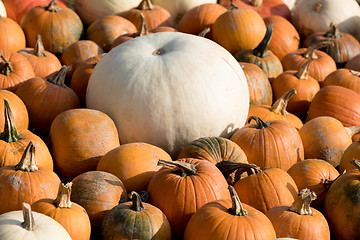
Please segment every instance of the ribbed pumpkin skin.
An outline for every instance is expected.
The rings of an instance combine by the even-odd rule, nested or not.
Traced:
[[[335,62],[329,55],[324,52],[317,50],[313,51],[317,57],[317,58],[313,60],[310,64],[309,69],[309,75],[315,79],[319,82],[321,82],[325,79],[327,75],[338,69]],[[299,48],[299,49],[286,55],[281,61],[284,71],[289,70],[299,70],[300,66],[302,66],[308,59],[303,56],[307,49],[308,48]]]
[[[350,89],[345,88],[340,86],[333,86],[322,87],[314,97],[310,105],[306,121],[310,121],[310,120],[320,116],[329,116],[333,117],[337,119],[346,127],[348,127],[360,125],[360,94]]]
[[[11,165],[0,168],[0,188],[1,193],[0,198],[1,203],[0,208],[0,214],[11,211],[20,210],[23,202],[30,204],[40,199],[44,198],[48,198],[55,199],[57,195],[60,183],[60,179],[53,171],[40,167],[39,166],[39,170],[32,172],[24,172],[20,170],[16,171],[14,167],[16,165]]]
[[[62,10],[55,12],[46,10],[47,5],[43,5],[41,6],[36,6],[27,12],[22,19],[20,25],[24,30],[27,41],[27,47],[34,47],[36,42],[36,35],[40,34],[42,37],[45,49],[55,54],[61,54],[67,46],[79,40],[83,30],[83,26],[80,17],[72,10],[70,8],[57,6]]]
[[[10,91],[4,90],[0,90],[0,102],[3,103],[3,99],[7,99],[9,102],[10,108],[11,108],[15,123],[15,126],[17,130],[27,129],[29,124],[29,119],[28,112],[24,103],[23,102],[17,95]],[[5,122],[4,111],[4,104],[0,104],[0,131],[2,132],[4,129]]]
[[[294,164],[299,161],[304,159],[304,148],[299,134],[296,128],[288,122],[281,120],[270,120],[270,126],[261,129],[257,129],[255,124],[248,124],[234,133],[230,139],[239,145],[246,155],[249,163],[254,163],[262,169],[276,168],[280,168],[286,171]]]
[[[240,62],[240,65],[242,68],[246,77],[249,89],[250,97],[250,106],[257,105],[271,105],[273,100],[273,98],[272,89],[268,78],[264,71],[256,65],[252,63]]]
[[[227,9],[219,4],[209,3],[205,3],[191,9],[184,14],[178,24],[177,29],[181,32],[197,35],[206,28],[210,26],[210,32],[206,36],[212,40],[212,26],[218,17],[227,11]]]
[[[80,101],[82,105],[85,105],[86,99],[86,91],[88,82],[92,72],[94,69],[96,65],[105,54],[104,52],[104,54],[100,54],[94,57],[92,57],[83,62],[83,63],[79,64],[77,68],[74,72],[71,79],[70,86],[78,96]]]
[[[360,223],[359,217],[360,213],[359,188],[360,190],[360,175],[359,170],[355,169],[350,171],[349,171],[339,177],[331,186],[326,196],[324,205],[325,207],[324,214],[329,224],[332,233],[336,239],[347,240],[360,239],[360,234],[358,230],[358,227]]]
[[[217,18],[213,25],[212,31],[213,40],[218,43],[226,49],[233,54],[243,49],[256,47],[261,41],[264,36],[266,31],[266,27],[264,21],[260,16],[260,15],[253,10],[249,9],[234,9],[224,13]]]
[[[322,206],[324,202],[327,191],[328,190],[325,185],[325,180],[335,180],[339,176],[339,172],[330,164],[324,160],[316,159],[306,159],[295,164],[287,171],[289,175],[293,178],[299,190],[307,188],[315,192],[317,198],[311,202],[311,206],[317,208]]]
[[[5,50],[13,51],[15,52],[21,49],[25,48],[26,44],[25,35],[19,24],[17,23],[13,20],[9,18],[2,16],[0,16],[0,32],[2,33],[0,36],[0,49]]]
[[[298,189],[295,182],[288,173],[278,168],[272,168],[263,171],[259,173],[248,176],[237,181],[234,185],[234,187],[242,202],[247,204],[265,213],[273,207],[280,205],[291,205],[297,197]]]
[[[0,74],[0,89],[15,92],[19,85],[30,78],[33,78],[35,75],[33,68],[29,62],[25,57],[18,53],[12,51],[6,50],[1,50],[0,48],[0,54],[2,54],[10,63],[13,69],[13,72],[12,72],[7,76],[3,74]],[[0,59],[0,63],[4,63],[3,59]]]
[[[159,209],[148,203],[143,203],[145,209],[138,211],[131,210],[132,202],[126,202],[116,206],[108,212],[103,221],[101,228],[102,236],[104,240],[125,239],[150,239],[171,240],[171,230],[170,225],[164,213]]]
[[[117,206],[120,200],[127,200],[127,192],[122,182],[114,175],[110,173],[99,171],[89,171],[79,175],[72,180],[73,185],[72,186],[71,201],[72,201],[80,205],[85,209],[89,216],[91,224],[94,229],[99,228],[104,217],[113,207]]]
[[[153,145],[145,143],[127,143],[129,144],[124,144],[113,149],[106,153],[99,161],[95,170],[110,172],[119,178],[125,186],[128,192],[132,191],[136,191],[138,192],[146,190],[149,182],[153,176],[161,167],[156,165],[159,159],[170,161],[172,160],[169,154],[162,149]]]
[[[326,240],[330,240],[330,230],[327,221],[321,212],[311,207],[312,215],[301,215],[297,213],[290,211],[289,208],[290,205],[286,206],[282,205],[274,207],[267,212],[266,215],[271,221],[275,229],[277,237],[290,237],[298,239],[312,239],[314,240],[319,239]]]
[[[172,232],[175,236],[182,236],[186,226],[191,216],[202,206],[211,201],[222,199],[230,199],[230,195],[227,189],[228,184],[220,171],[216,167],[215,165],[207,161],[190,158],[184,158],[179,160],[195,165],[197,172],[196,174],[183,177],[173,172],[175,168],[163,167],[156,173],[155,173],[148,186],[147,190],[150,197],[150,203],[162,210],[167,217],[171,226]]]
[[[55,167],[63,179],[70,180],[83,172],[95,170],[99,160],[104,154],[120,145],[118,138],[118,134],[114,122],[105,114],[99,111],[90,109],[72,109],[59,114],[54,120],[50,129],[50,136],[52,144],[52,154],[54,159]]]
[[[225,138],[217,137],[209,137],[205,138],[201,138],[194,141],[184,146],[179,155],[177,159],[186,158],[194,158],[208,161],[214,164],[216,164],[222,161],[228,161],[238,163],[247,163],[247,158],[243,150],[235,143]]]
[[[231,201],[227,200],[219,200],[208,203],[201,208],[191,217],[184,234],[184,240],[190,240],[194,239],[201,240],[237,239],[255,240],[273,239],[277,236],[270,221],[264,214],[252,207],[246,204],[242,204],[247,211],[248,215],[244,216],[238,216],[228,213],[228,209],[232,207]]]
[[[79,205],[75,203],[72,203],[71,208],[62,208],[54,206],[54,199],[50,199],[46,198],[47,199],[41,199],[33,203],[31,206],[32,211],[44,214],[50,217],[60,223],[66,230],[69,234],[73,240],[89,240],[91,233],[91,227],[89,218],[84,208]]]
[[[355,91],[360,94],[360,72],[348,69],[338,69],[327,76],[323,82],[321,84],[322,88],[330,85],[336,85],[351,89]]]
[[[314,158],[318,159],[322,159],[337,167],[344,152],[348,148],[352,142],[351,137],[340,121],[332,117],[322,116],[313,119],[305,123],[303,127],[299,131],[304,147],[305,158],[307,159]]]

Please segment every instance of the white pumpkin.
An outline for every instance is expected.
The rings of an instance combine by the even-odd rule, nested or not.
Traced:
[[[71,238],[67,231],[62,227],[62,225],[50,217],[40,213],[32,212],[29,204],[23,203],[23,210],[13,211],[5,213],[0,215],[0,240],[43,240],[47,239],[56,240],[71,240]]]
[[[84,24],[89,25],[94,21],[102,17],[109,15],[113,15],[122,12],[126,11],[139,5],[142,0],[74,0],[74,8],[75,12],[79,15],[82,20]]]
[[[302,0],[294,7],[292,20],[293,24],[304,39],[311,34],[315,32],[327,32],[331,23],[336,24],[341,32],[352,34],[356,38],[360,41],[360,7],[355,0]]]
[[[174,19],[178,22],[181,18],[184,13],[189,10],[193,8],[202,4],[209,3],[217,3],[217,0],[152,0],[152,2],[156,5],[160,6],[168,10]]]
[[[162,148],[175,157],[184,145],[200,137],[213,136],[229,137],[235,129],[243,126],[246,120],[249,104],[249,92],[245,76],[239,64],[232,55],[218,44],[205,38],[177,32],[164,32],[147,35],[128,41],[113,49],[102,58],[96,66],[89,80],[86,97],[87,107],[102,111],[110,116],[114,121],[118,130],[121,144],[133,142],[146,142]]]
[[[5,7],[2,1],[0,0],[0,16],[3,17],[7,17],[7,15]]]

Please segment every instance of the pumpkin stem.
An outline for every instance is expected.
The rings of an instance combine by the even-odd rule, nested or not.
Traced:
[[[360,77],[360,72],[358,71],[353,70],[349,69],[350,73],[355,76]]]
[[[27,203],[23,203],[22,205],[22,209],[23,213],[24,222],[21,223],[21,226],[25,229],[29,231],[33,231],[35,228],[35,224],[33,215],[31,210],[31,206]]]
[[[253,50],[253,54],[258,57],[264,58],[265,57],[268,55],[268,49],[270,41],[272,37],[273,28],[272,24],[268,26],[264,37],[257,47]]]
[[[67,184],[61,183],[61,185],[60,185],[57,197],[54,201],[53,204],[58,208],[71,208],[72,204],[71,199],[70,201],[71,192],[72,182],[68,182]]]
[[[15,128],[15,123],[12,112],[7,99],[4,99],[4,107],[5,123],[4,130],[0,135],[0,139],[8,143],[15,142],[19,141],[20,140],[24,138],[17,132],[16,126]]]
[[[2,53],[1,55],[1,59],[4,61],[0,63],[0,74],[2,74],[6,76],[8,76],[14,71],[13,68],[12,64],[8,61]]]
[[[323,3],[318,2],[314,4],[312,9],[314,9],[312,10],[318,13],[322,10],[323,4]]]
[[[153,10],[154,8],[150,0],[142,0],[138,6],[135,8],[142,11],[149,10]]]
[[[198,34],[198,36],[202,37],[206,37],[204,36],[211,31],[209,27],[207,28],[206,28]]]
[[[323,36],[327,38],[333,38],[337,39],[343,37],[343,36],[340,32],[338,28],[335,24],[331,23],[330,26],[330,30],[326,32]]]
[[[247,123],[250,124],[251,120],[255,120],[256,122],[255,127],[258,129],[262,129],[267,127],[270,126],[269,122],[263,120],[256,116],[250,116],[248,119]]]
[[[133,191],[131,191],[129,196],[132,201],[132,206],[130,208],[131,210],[138,211],[144,210],[145,208],[141,200],[141,198],[139,194],[137,192]]]
[[[316,49],[315,48],[310,46],[310,48],[309,46],[306,50],[302,55],[305,59],[318,59],[318,57],[315,52]]]
[[[42,40],[41,35],[38,34],[36,37],[36,43],[33,51],[32,54],[37,56],[38,57],[46,57],[45,51]]]
[[[216,166],[223,174],[225,178],[229,178],[228,177],[232,172],[237,171],[236,174],[238,177],[235,178],[234,182],[235,182],[239,179],[241,174],[245,172],[247,172],[248,175],[257,174],[261,172],[261,168],[254,164],[240,163],[236,163],[228,161],[221,161],[216,164]]]
[[[23,154],[19,163],[15,166],[15,170],[20,170],[24,172],[33,172],[38,170],[38,168],[35,163],[35,148],[34,144],[30,141],[25,150]]]
[[[175,171],[178,172],[177,170],[179,170],[181,171],[179,175],[180,175],[183,177],[196,174],[196,168],[195,164],[191,164],[186,162],[175,160],[177,161],[167,161],[159,159],[157,166],[158,165],[160,165],[168,167],[175,167]]]
[[[52,0],[49,4],[45,9],[46,10],[52,12],[57,12],[61,11],[61,9],[57,4],[57,0]]]
[[[353,158],[350,162],[351,163],[353,163],[359,171],[360,169],[360,161],[357,159]]]
[[[230,192],[230,194],[232,201],[232,206],[228,211],[230,214],[238,216],[244,216],[248,215],[248,213],[246,209],[244,209],[241,203],[238,195],[235,190],[233,186],[229,185],[228,188]]]
[[[288,100],[293,96],[297,94],[297,91],[294,89],[292,89],[282,95],[270,108],[270,112],[271,111],[275,113],[280,115],[287,116],[288,114],[287,110],[286,112],[287,103],[288,105]]]
[[[310,64],[313,60],[311,57],[299,68],[298,72],[295,73],[295,76],[299,79],[304,80],[308,79],[309,72],[309,68]]]
[[[252,6],[257,7],[261,7],[263,3],[263,0],[251,0],[250,3]]]
[[[310,203],[317,198],[316,194],[312,191],[309,189],[305,188],[300,191],[297,197],[290,208],[289,209],[290,211],[298,213],[300,215],[311,215],[313,214],[310,207]]]
[[[55,74],[47,79],[47,81],[56,85],[60,86],[64,88],[66,88],[65,81],[65,79],[67,72],[71,70],[71,66],[62,66],[62,68]]]
[[[230,6],[228,10],[231,10],[238,9],[240,8],[236,6],[233,2],[233,0],[230,0]]]
[[[146,22],[143,14],[141,12],[140,15],[140,27],[137,32],[131,35],[131,36],[135,38],[136,37],[144,36],[148,34],[148,31]]]
[[[352,137],[356,134],[360,132],[360,126],[354,126],[350,127],[345,127],[346,130],[350,137]]]

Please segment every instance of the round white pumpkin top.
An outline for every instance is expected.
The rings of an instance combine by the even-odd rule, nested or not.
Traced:
[[[118,129],[121,144],[132,142],[146,142],[160,147],[175,157],[184,145],[200,137],[215,136],[229,137],[235,129],[243,126],[246,120],[249,106],[249,92],[245,76],[241,67],[234,57],[226,50],[216,43],[207,39],[193,35],[176,32],[162,32],[139,37],[124,43],[114,48],[102,58],[96,66],[89,80],[86,98],[87,107],[102,111],[110,116],[114,121]]]
[[[2,1],[0,0],[0,16],[3,17],[7,17],[7,15],[5,7]]]

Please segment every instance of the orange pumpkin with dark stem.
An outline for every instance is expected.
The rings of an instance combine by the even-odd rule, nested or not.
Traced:
[[[27,41],[27,47],[34,47],[36,43],[36,35],[41,34],[45,49],[55,54],[61,54],[66,47],[80,39],[83,30],[83,26],[80,18],[72,9],[58,5],[57,0],[53,0],[47,5],[37,6],[27,11],[22,19],[20,24],[24,31]]]
[[[329,224],[332,234],[336,239],[347,240],[359,239],[360,235],[358,228],[360,223],[359,219],[360,211],[359,191],[360,187],[359,182],[360,184],[360,163],[358,160],[354,160],[354,164],[356,164],[356,169],[348,171],[340,176],[331,186],[326,195],[324,206],[324,214]]]
[[[234,239],[249,239],[249,235],[253,240],[272,239],[276,238],[276,233],[270,221],[263,213],[248,205],[241,203],[239,197],[233,187],[229,186],[230,193],[232,200],[218,200],[206,204],[195,213],[190,219],[184,234],[184,240],[190,240],[194,239],[203,240]]]
[[[48,51],[45,51],[41,38],[41,35],[37,35],[36,38],[36,43],[34,47],[35,48],[27,48],[19,50],[18,53],[19,53],[26,57],[32,66],[34,70],[36,78],[37,77],[47,77],[55,72],[59,71],[61,69],[61,65],[60,61],[55,55]]]
[[[316,200],[313,201],[312,206],[322,209],[326,194],[333,181],[339,176],[339,173],[332,165],[325,161],[320,159],[306,159],[295,164],[287,171],[289,175],[293,178],[298,188],[298,189],[302,189],[307,188],[314,192],[317,196]]]
[[[91,40],[98,44],[106,53],[111,49],[111,45],[116,38],[123,34],[129,33],[131,34],[136,32],[137,30],[136,26],[131,22],[123,17],[110,15],[99,19],[95,21],[87,28],[86,33],[86,39]]]
[[[256,105],[250,106],[249,110],[248,117],[252,116],[256,116],[266,121],[273,120],[283,120],[288,122],[298,129],[300,129],[303,125],[302,121],[295,115],[291,113],[287,112],[286,107],[287,109],[288,100],[293,96],[297,94],[296,89],[292,89],[285,93],[279,98],[276,101],[272,106],[266,105]]]
[[[274,120],[264,121],[258,117],[254,116],[250,116],[248,120],[248,124],[236,131],[230,139],[239,145],[246,155],[249,163],[254,163],[262,169],[276,168],[280,168],[286,171],[295,163],[304,159],[304,148],[299,134],[296,128],[288,122],[281,120]],[[250,124],[251,120],[255,120],[256,124]]]
[[[157,165],[158,160],[161,159],[168,161],[172,160],[169,154],[160,148],[150,144],[144,143],[127,143],[129,144],[124,144],[113,149],[106,153],[99,161],[95,170],[101,171],[110,172],[119,178],[123,183],[128,191],[141,191],[146,190],[149,182],[152,177],[161,167]]]
[[[256,48],[250,48],[244,49],[238,52],[234,55],[238,62],[247,62],[252,63],[260,67],[264,72],[267,76],[271,82],[278,76],[283,72],[283,69],[280,61],[268,48],[272,35],[272,30],[273,28],[271,24],[267,29],[266,33],[263,39]]]
[[[355,91],[360,94],[360,72],[354,70],[346,69],[338,69],[327,76],[323,82],[321,84],[322,88],[331,85],[336,85],[351,89]]]
[[[259,167],[253,164],[237,164],[239,174],[242,172],[246,172],[248,176],[240,179],[233,185],[238,195],[242,197],[242,202],[247,204],[265,213],[274,206],[291,204],[296,198],[298,191],[296,184],[288,173],[278,168],[273,168],[262,171]]]
[[[347,62],[355,56],[360,54],[360,44],[358,40],[349,33],[341,32],[338,29],[336,25],[332,24],[330,26],[330,30],[326,32],[322,32],[314,33],[306,38],[303,44],[304,47],[308,47],[312,45],[316,45],[325,41],[328,41],[332,44],[328,44],[325,46],[318,49],[325,52],[334,59],[335,63],[336,63],[338,68],[344,67]]]
[[[96,56],[92,57],[80,64],[78,66],[74,72],[71,79],[70,84],[70,88],[74,90],[74,91],[78,96],[82,106],[85,106],[87,85],[92,72],[94,69],[96,65],[105,54],[104,53]]]
[[[10,108],[13,109],[13,113],[14,123],[16,127],[18,130],[27,129],[29,124],[29,119],[28,112],[25,105],[21,99],[15,94],[12,92],[5,90],[0,90],[0,101],[3,102],[5,98],[9,103]],[[5,118],[3,114],[0,114],[0,131],[4,131],[5,122]],[[4,113],[5,109],[3,104],[0,104],[0,113]]]
[[[296,51],[290,53],[285,56],[281,61],[284,71],[291,70],[299,70],[301,66],[303,66],[306,61],[311,58],[313,60],[310,65],[308,71],[310,76],[317,80],[320,84],[325,79],[327,75],[338,69],[337,68],[336,63],[329,55],[322,51],[315,49],[322,46],[321,44],[320,46],[316,46],[307,48],[301,48]]]
[[[208,161],[216,165],[224,175],[227,180],[228,180],[229,184],[233,184],[235,176],[233,175],[229,176],[232,171],[227,168],[223,169],[221,164],[230,162],[237,163],[248,163],[247,158],[243,150],[235,143],[228,139],[220,137],[203,137],[195,140],[184,146],[179,154],[178,159],[185,158],[194,158]]]
[[[24,32],[18,23],[17,23],[13,20],[9,18],[3,17],[0,14],[0,33],[1,31],[0,40],[0,49],[5,50],[11,51],[15,51],[15,52],[26,47],[26,41]]]
[[[70,45],[66,48],[64,50],[62,54],[60,59],[62,64],[67,66],[71,66],[71,71],[67,72],[67,76],[70,77],[72,76],[78,65],[90,58],[98,55],[104,53],[104,52],[95,42],[88,40],[79,40]]]
[[[56,116],[66,110],[80,107],[80,102],[75,92],[64,84],[66,73],[72,68],[64,66],[55,74],[47,78],[34,77],[25,82],[18,87],[16,93],[22,100],[28,109],[30,121],[30,129],[33,129],[37,133],[41,135],[47,135],[49,132],[51,124]]]
[[[19,131],[17,131],[11,109],[10,110],[9,102],[4,98],[4,114],[3,114],[5,121],[3,128],[3,132],[1,132],[0,137],[0,166],[15,165],[19,162],[24,152],[27,145],[31,142],[36,148],[35,156],[37,165],[47,169],[51,171],[53,170],[53,162],[52,157],[46,145],[41,138],[34,134],[28,130],[19,128]]]
[[[300,38],[299,34],[293,25],[289,21],[282,17],[277,15],[274,15],[264,18],[264,21],[267,26],[273,25],[273,32],[272,37],[269,44],[269,50],[277,56],[280,61],[289,53],[296,51],[299,47],[300,43]]]
[[[348,127],[360,125],[360,94],[350,89],[334,85],[324,87],[319,90],[313,99],[310,105],[306,121],[310,121],[310,120],[320,116],[328,116],[333,117],[337,119],[346,127]]]
[[[233,5],[225,12],[217,18],[212,27],[212,36],[213,40],[222,46],[226,49],[232,54],[234,54],[239,51],[243,49],[250,48],[254,48],[260,43],[264,36],[266,32],[266,27],[264,21],[258,13],[253,10],[249,9],[238,8]]]
[[[184,158],[176,161],[165,161],[159,160],[158,164],[165,166],[155,173],[150,182],[147,189],[150,199],[150,203],[162,210],[167,217],[171,226],[173,236],[177,237],[181,237],[184,233],[185,228],[191,216],[201,207],[207,203],[215,200],[226,199],[231,199],[227,187],[228,185],[220,170],[217,169],[215,165],[207,161],[190,158]]]
[[[118,15],[127,19],[134,24],[137,29],[139,29],[141,25],[141,21],[140,14],[143,14],[144,19],[147,24],[149,30],[161,26],[167,26],[172,27],[174,26],[174,22],[172,17],[168,11],[164,8],[156,5],[152,5],[151,0],[142,0],[139,5],[135,8],[130,9],[130,10],[119,13]]]
[[[78,175],[85,172],[95,170],[98,163],[104,154],[117,147],[120,145],[118,133],[114,123],[110,117],[99,111],[91,109],[72,109],[63,112],[58,115],[51,124],[50,135],[52,145],[52,149],[51,149],[55,164],[55,168],[61,177],[66,180],[69,181]]]
[[[66,185],[62,183],[59,188],[57,197],[53,199],[45,198],[32,203],[31,207],[33,211],[44,214],[52,218],[62,225],[69,234],[72,240],[90,240],[91,226],[90,221],[88,215],[83,207],[75,203],[70,201],[72,183],[70,182],[66,184]]]
[[[242,68],[246,77],[249,89],[250,97],[250,106],[259,105],[271,105],[273,100],[273,97],[271,85],[267,76],[262,69],[261,69],[256,65],[252,63],[240,62],[240,65]]]
[[[72,201],[80,205],[85,209],[89,216],[91,224],[93,230],[99,230],[102,221],[107,212],[117,205],[121,201],[126,201],[128,197],[127,192],[122,182],[113,174],[101,171],[89,171],[79,175],[72,180],[72,188],[71,201]]]
[[[36,166],[35,149],[34,145],[30,142],[26,148],[19,163],[16,165],[5,166],[0,168],[0,189],[1,193],[0,198],[1,203],[0,208],[0,214],[11,211],[20,210],[23,202],[31,204],[36,201],[43,198],[56,198],[56,197],[60,183],[59,177],[52,171],[45,168],[39,167]]]
[[[283,205],[274,207],[269,210],[266,215],[272,223],[275,229],[277,237],[289,237],[299,239],[315,239],[330,240],[330,230],[327,221],[321,212],[309,206],[311,202],[316,199],[317,195],[309,189],[305,188],[300,191],[298,195],[296,200],[290,205]]]
[[[297,94],[288,101],[287,110],[297,116],[301,119],[305,119],[309,108],[310,103],[314,97],[316,93],[320,90],[320,86],[317,80],[316,80],[309,75],[309,67],[312,61],[311,57],[310,59],[302,65],[298,71],[294,70],[288,70],[279,75],[272,83],[274,99],[278,99],[279,98],[288,91],[292,89],[296,90]]]
[[[171,240],[171,228],[166,216],[160,209],[148,203],[143,203],[140,198],[139,194],[133,191],[128,195],[132,201],[130,202],[121,203],[109,211],[103,220],[101,228],[102,235],[102,239],[106,240],[117,239],[156,239]]]
[[[227,11],[227,9],[219,4],[211,3],[205,3],[191,9],[184,14],[180,20],[178,24],[177,29],[181,32],[197,35],[206,28],[210,27],[210,32],[205,36],[212,40],[212,32],[211,30],[212,26],[218,17]]]
[[[344,152],[352,143],[352,136],[359,132],[360,132],[360,126],[357,126],[345,128],[340,121],[332,117],[325,116],[321,116],[313,119],[305,123],[299,131],[304,147],[305,158],[307,159],[311,158],[322,159],[328,162],[334,166],[334,167],[338,167],[341,158]]]
[[[360,141],[358,140],[356,141],[355,141],[347,148],[343,154],[341,159],[340,160],[339,168],[339,172],[342,173],[345,171],[349,171],[353,169],[356,169],[356,167],[352,162],[353,159],[359,159],[360,157]]]
[[[34,70],[29,61],[25,57],[18,53],[6,50],[1,50],[0,48],[0,53],[1,57],[0,62],[0,89],[15,92],[18,86],[23,82],[35,76]]]
[[[220,4],[228,8],[231,4],[232,3],[236,6],[240,8],[248,8],[254,10],[259,13],[259,15],[263,18],[269,17],[269,16],[273,15],[277,15],[281,16],[290,21],[291,19],[291,14],[290,10],[284,2],[280,0],[219,0],[219,4]]]

